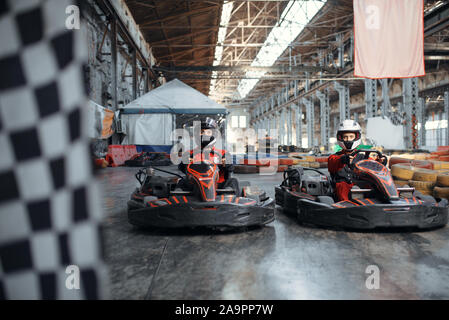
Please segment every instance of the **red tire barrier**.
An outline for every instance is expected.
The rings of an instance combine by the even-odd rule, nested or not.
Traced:
[[[243,159],[240,164],[244,165],[255,166],[261,166],[266,167],[271,166],[275,166],[279,163],[277,159],[273,159],[267,158],[265,159],[258,159],[260,160],[252,159]]]
[[[278,160],[280,165],[290,166],[294,165],[294,160],[292,159],[286,158],[282,158]]]
[[[449,153],[449,146],[440,146],[438,147],[437,148],[437,152],[442,151],[448,151]]]
[[[430,161],[424,160],[413,160],[404,158],[396,157],[391,157],[390,160],[389,165],[390,169],[392,165],[400,163],[409,164],[414,167],[430,169],[433,169],[433,165]]]
[[[413,160],[404,158],[398,157],[391,157],[389,163],[390,169],[392,165],[400,163],[409,163]]]
[[[445,156],[449,155],[449,151],[442,150],[444,151],[439,151],[433,152],[432,151],[431,156]]]
[[[126,160],[128,160],[125,153],[123,146],[119,145],[110,145],[108,149],[108,153],[106,157],[106,161],[108,161],[110,166],[113,167],[117,167],[123,165]]]
[[[135,156],[139,154],[138,153],[135,145],[124,145],[123,147],[122,145],[125,154],[126,160],[130,160],[131,159]]]

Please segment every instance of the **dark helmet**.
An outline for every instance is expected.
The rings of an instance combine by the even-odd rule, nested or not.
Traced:
[[[203,134],[203,130],[217,130],[218,126],[214,119],[209,118],[205,118],[207,119],[201,122],[201,149],[211,148],[216,143],[216,139],[213,135],[213,131],[211,135],[209,135]]]
[[[210,118],[206,118],[206,120],[202,121],[201,122],[201,130],[205,129],[209,129],[213,130],[218,128],[216,121]]]

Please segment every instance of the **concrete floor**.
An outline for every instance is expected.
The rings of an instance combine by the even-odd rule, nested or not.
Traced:
[[[109,168],[99,172],[98,177],[104,193],[106,250],[107,262],[110,267],[112,299],[325,299],[449,299],[449,227],[425,232],[412,232],[385,231],[378,233],[347,232],[299,226],[295,220],[277,211],[276,221],[263,228],[240,232],[217,233],[205,230],[189,231],[140,230],[127,224],[126,203],[131,193],[138,184],[134,177],[136,169],[128,168]],[[274,186],[281,182],[281,173],[273,176],[245,175],[236,175],[241,180],[247,180],[264,189],[274,198]],[[365,284],[368,277],[366,267],[376,265],[380,270],[380,288],[368,290]]]

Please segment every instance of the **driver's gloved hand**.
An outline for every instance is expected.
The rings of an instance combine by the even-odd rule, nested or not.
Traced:
[[[340,157],[340,159],[341,163],[344,164],[349,165],[350,163],[350,155],[348,154],[346,154]]]
[[[192,191],[193,189],[193,185],[190,183],[184,178],[181,178],[178,183],[178,187],[182,189],[180,190],[187,191]]]
[[[361,153],[357,153],[359,154],[356,154],[352,162],[354,164],[364,159],[364,155]]]
[[[218,166],[219,168],[224,170],[228,172],[234,172],[235,166],[232,164],[219,164]]]
[[[349,166],[346,166],[344,167],[338,171],[335,177],[335,181],[338,182],[342,182],[344,181],[350,184],[352,183],[352,178],[350,170],[348,167]]]
[[[178,170],[185,174],[186,174],[187,165],[181,162],[178,166]]]

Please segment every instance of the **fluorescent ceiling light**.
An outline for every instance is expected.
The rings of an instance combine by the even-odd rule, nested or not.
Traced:
[[[287,48],[291,42],[295,40],[304,28],[322,7],[326,3],[322,1],[297,1],[293,0],[288,3],[281,16],[280,21],[280,25],[273,28],[253,62],[250,66],[272,66]],[[241,81],[237,89],[240,99],[244,99],[266,73],[263,71],[252,72],[245,73],[250,78],[257,78],[255,79],[245,79]]]
[[[223,43],[226,37],[227,32],[227,28],[230,20],[233,7],[233,1],[227,2],[223,5],[221,18],[220,21],[220,25],[218,35],[217,45],[215,49],[215,55],[214,59],[213,66],[217,66],[221,63],[223,51]],[[209,95],[215,88],[217,72],[215,70],[212,74],[212,79],[211,81]]]

